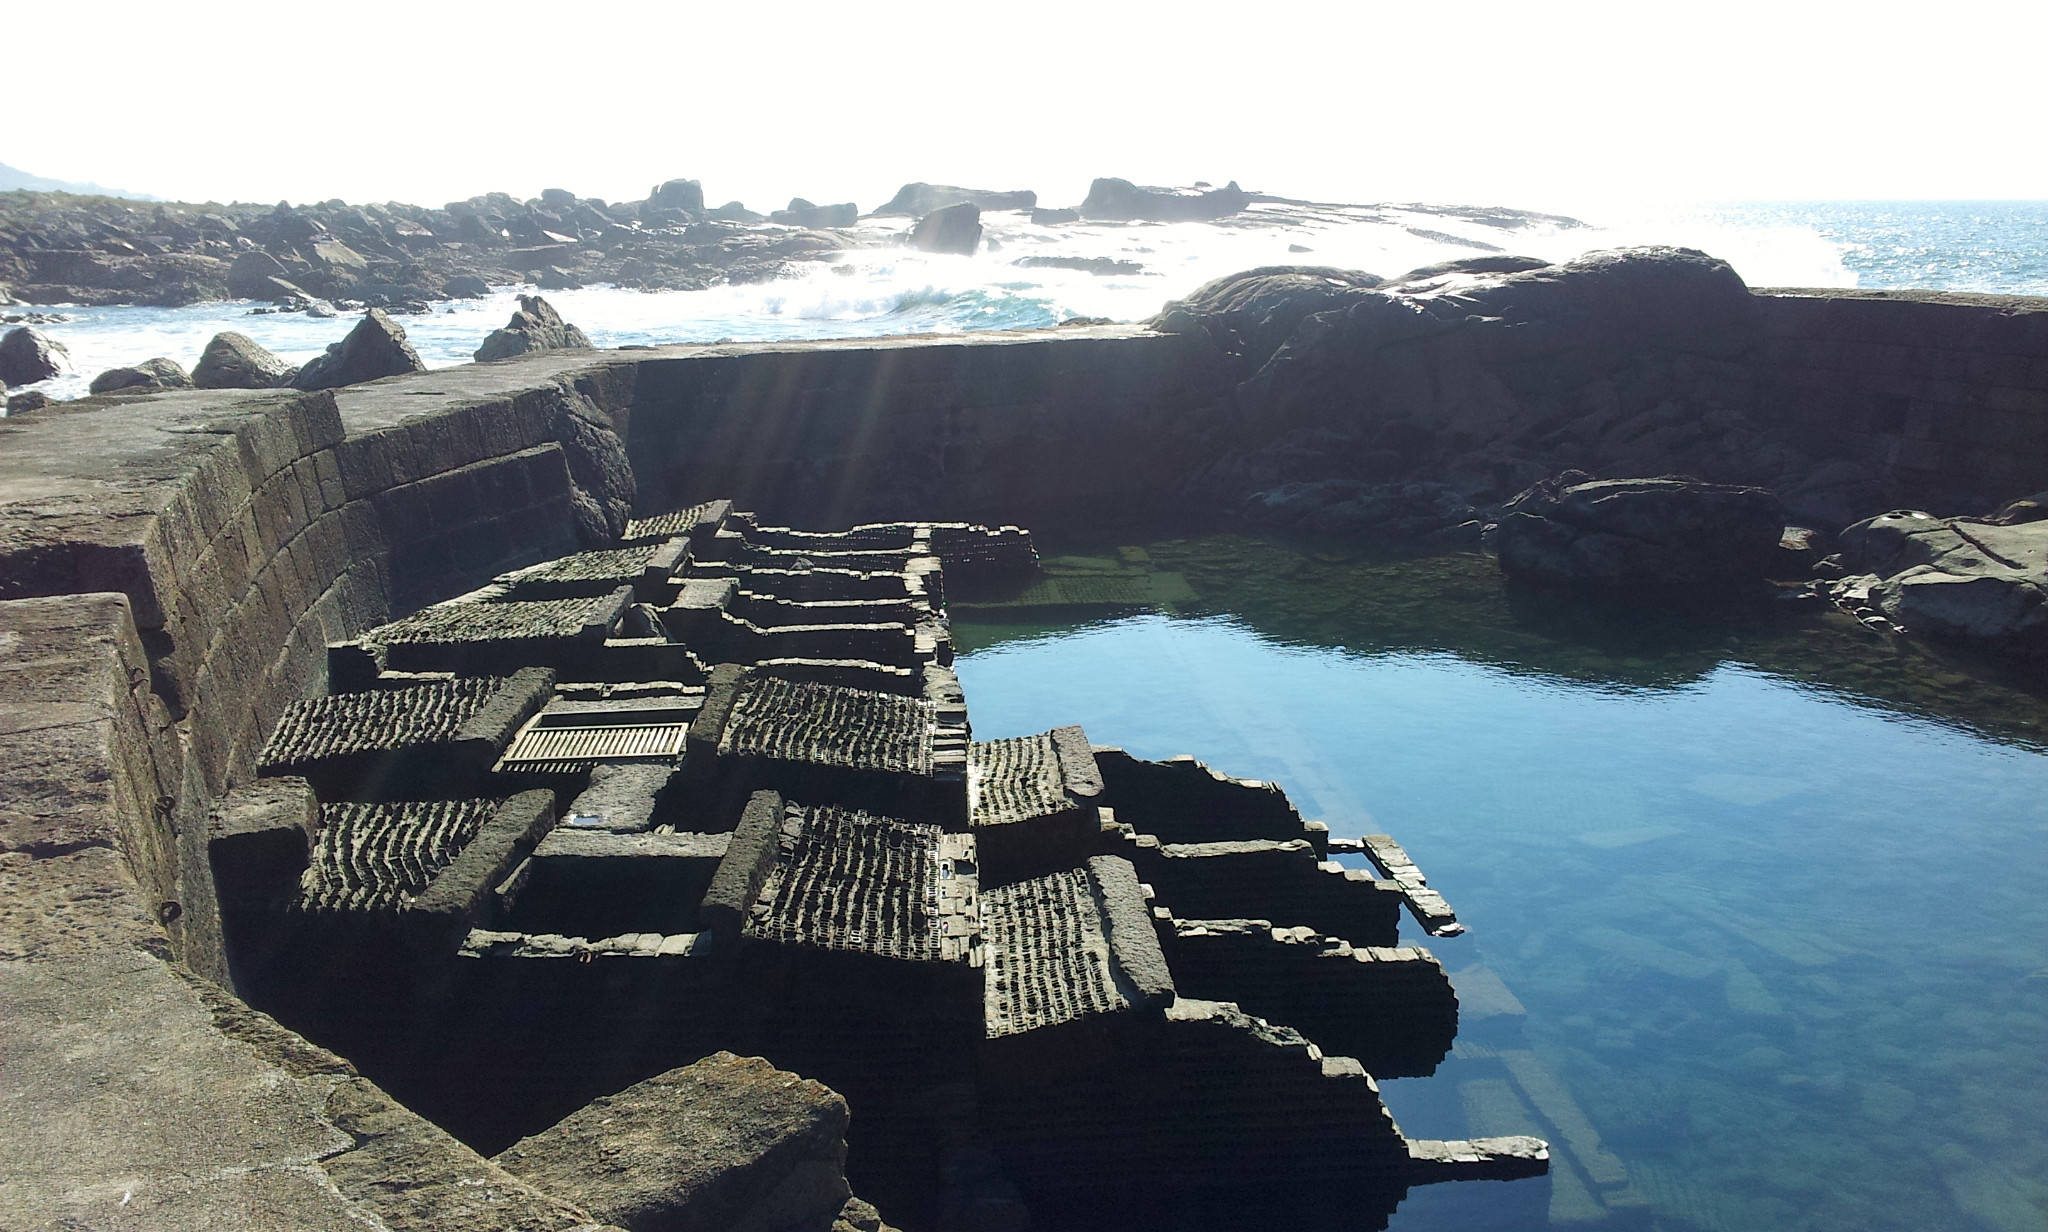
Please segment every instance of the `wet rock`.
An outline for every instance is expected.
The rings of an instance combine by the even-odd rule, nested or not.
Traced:
[[[1057,268],[1089,273],[1098,276],[1134,275],[1143,273],[1145,268],[1141,263],[1106,257],[1084,258],[1033,255],[1017,259],[1011,264],[1026,268]]]
[[[57,376],[71,367],[67,348],[31,326],[23,325],[7,332],[0,340],[0,384],[12,386],[30,385]]]
[[[192,383],[201,389],[250,389],[271,388],[286,384],[297,371],[295,367],[244,335],[229,331],[217,334],[209,341],[191,375]]]
[[[442,290],[445,295],[451,298],[483,298],[490,294],[490,286],[484,279],[475,275],[464,274],[450,278],[443,283]]]
[[[48,394],[40,390],[30,390],[9,395],[6,400],[6,408],[9,416],[24,414],[43,409],[51,405],[52,401]]]
[[[803,198],[793,198],[786,209],[772,213],[769,220],[778,224],[808,228],[845,228],[855,226],[858,220],[858,210],[853,202],[819,206]]]
[[[520,306],[506,326],[492,332],[474,353],[473,358],[479,362],[501,359],[538,350],[587,349],[593,345],[577,327],[564,321],[556,310],[541,297],[521,295],[519,299]]]
[[[1075,223],[1081,220],[1080,210],[1069,208],[1035,208],[1031,210],[1030,220],[1034,225],[1049,226]]]
[[[292,380],[292,387],[302,390],[329,389],[425,369],[425,365],[407,340],[403,328],[380,310],[371,309],[341,342],[330,345],[326,353],[305,365]]]
[[[915,182],[905,184],[891,200],[873,211],[874,216],[898,216],[922,218],[937,210],[963,203],[971,203],[980,210],[1031,210],[1036,206],[1037,194],[1031,190],[997,191]]]
[[[550,265],[542,267],[533,273],[535,285],[542,290],[571,290],[580,288],[584,285],[579,276],[571,271],[559,266]]]
[[[983,230],[980,220],[980,207],[970,202],[963,201],[939,208],[919,219],[910,234],[910,244],[921,251],[972,256],[980,245]]]
[[[744,223],[757,223],[765,221],[765,216],[747,209],[740,201],[734,200],[706,212],[705,217],[710,220]]]
[[[195,382],[179,363],[166,357],[156,357],[133,366],[110,369],[99,374],[90,384],[89,391],[95,395],[121,391],[151,392],[172,389],[192,388]]]
[[[1099,178],[1093,181],[1089,194],[1079,208],[1080,217],[1092,220],[1133,220],[1171,222],[1215,220],[1242,211],[1252,200],[1233,180],[1223,189],[1208,190],[1143,187],[1119,178]]]
[[[1761,488],[1705,483],[1681,477],[1589,481],[1580,473],[1568,472],[1521,493],[1502,510],[1495,541],[1503,572],[1517,580],[1540,585],[1668,597],[1732,588],[1766,578],[1776,561],[1785,527],[1784,507],[1776,495]]]
[[[765,1060],[721,1052],[597,1100],[496,1156],[494,1162],[543,1191],[573,1201],[601,1220],[640,1232],[701,1232],[738,1228],[825,1232],[845,1212],[855,1227],[872,1218],[871,1208],[848,1210],[851,1194],[843,1173],[848,1112],[844,1099],[821,1084],[776,1069]]]

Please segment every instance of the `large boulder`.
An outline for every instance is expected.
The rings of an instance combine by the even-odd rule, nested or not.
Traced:
[[[521,295],[519,299],[520,306],[506,326],[492,332],[474,353],[473,358],[479,362],[502,359],[534,351],[561,349],[590,349],[592,344],[579,328],[564,321],[557,311],[543,297]]]
[[[1187,332],[1200,327],[1228,353],[1257,357],[1260,362],[1279,348],[1309,314],[1348,307],[1382,284],[1382,280],[1368,273],[1321,266],[1271,266],[1251,269],[1212,280],[1181,301],[1168,304],[1150,324],[1164,332]]]
[[[1774,566],[1785,526],[1784,505],[1773,493],[1759,488],[1708,483],[1682,478],[1595,480],[1570,472],[1527,490],[1504,508],[1495,539],[1502,571],[1513,579],[1545,586],[1579,588],[1646,597],[1699,597],[1763,580]]]
[[[325,353],[305,365],[291,381],[292,387],[306,391],[335,388],[425,369],[425,365],[408,341],[404,329],[382,311],[372,308],[341,342],[331,344]]]
[[[166,357],[156,357],[135,365],[106,370],[93,379],[89,388],[90,393],[97,395],[119,391],[152,392],[173,389],[193,388],[195,382],[180,364]]]
[[[442,293],[451,298],[484,298],[490,294],[490,286],[483,278],[470,274],[452,276],[443,283]]]
[[[274,255],[258,248],[240,253],[228,267],[227,284],[230,294],[236,298],[251,299],[275,299],[271,286],[271,279],[290,281],[293,271]]]
[[[704,213],[704,199],[701,184],[698,180],[674,179],[655,186],[647,199],[643,211],[677,211],[695,218]]]
[[[71,367],[67,349],[60,343],[32,327],[24,325],[7,332],[0,340],[0,384],[12,386],[30,385],[59,375]]]
[[[843,1172],[849,1114],[845,1100],[823,1085],[777,1069],[765,1060],[720,1052],[599,1099],[496,1156],[494,1162],[539,1189],[574,1202],[605,1222],[638,1232],[725,1232],[734,1228],[766,1232],[827,1232],[852,1198]]]
[[[1213,220],[1240,212],[1250,204],[1251,197],[1232,180],[1225,188],[1212,190],[1142,187],[1120,178],[1096,178],[1079,210],[1081,217],[1091,220],[1123,220],[1172,222]]]
[[[793,198],[787,209],[773,212],[768,220],[778,224],[808,228],[845,228],[854,226],[858,221],[858,210],[853,202],[819,206],[803,198]]]
[[[945,207],[962,203],[971,203],[981,210],[1031,210],[1036,206],[1037,194],[1031,190],[997,191],[914,182],[905,184],[889,202],[873,211],[874,216],[896,216],[920,218]]]
[[[2038,661],[2048,657],[2048,521],[2031,516],[2039,501],[2031,498],[2007,506],[1991,519],[1941,518],[1917,510],[1897,510],[1853,524],[1840,533],[1841,567],[1850,575],[1823,588],[1829,595],[1852,609],[1874,607],[1904,632],[1972,643]]]
[[[910,233],[911,246],[926,252],[965,255],[973,255],[979,246],[983,231],[980,221],[981,208],[970,202],[958,202],[935,210],[921,218]]]
[[[1690,249],[1640,248],[1591,253],[1564,264],[1516,269],[1457,268],[1375,287],[1371,276],[1301,270],[1276,278],[1262,270],[1212,284],[1154,319],[1154,328],[1207,335],[1235,386],[1232,399],[1241,441],[1204,479],[1209,487],[1239,498],[1282,481],[1344,476],[1380,482],[1411,479],[1452,483],[1481,505],[1503,501],[1536,480],[1569,468],[1622,476],[1683,472],[1719,482],[1795,490],[1814,463],[1780,427],[1760,414],[1752,361],[1764,343],[1756,299],[1728,264]],[[1355,466],[1301,469],[1270,455],[1273,444],[1317,433]]]
[[[272,388],[287,383],[296,372],[296,368],[243,334],[229,331],[217,334],[209,341],[191,375],[192,384],[201,389],[251,389]]]

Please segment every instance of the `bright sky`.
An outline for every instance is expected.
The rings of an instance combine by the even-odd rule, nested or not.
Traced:
[[[526,198],[549,186],[613,200],[635,199],[666,177],[700,178],[708,199],[775,208],[794,195],[873,208],[907,179],[1037,191],[1045,205],[1075,204],[1098,174],[1169,185],[1204,180],[1314,199],[1455,201],[1570,210],[1591,204],[1726,199],[2048,197],[2038,92],[2048,4],[1980,0],[1763,3],[1371,2],[981,3],[460,3],[414,0],[402,5],[16,0],[5,7],[6,57],[0,69],[0,161],[46,177],[93,181],[177,199],[404,200],[431,205],[498,188]]]

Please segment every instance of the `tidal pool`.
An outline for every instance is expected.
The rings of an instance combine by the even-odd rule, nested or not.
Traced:
[[[1123,567],[1181,573],[1197,598],[1179,610],[1091,622],[1018,624],[955,615],[955,638],[978,739],[1024,734],[1069,721],[1144,758],[1191,753],[1230,773],[1274,780],[1335,834],[1394,833],[1470,926],[1465,937],[1423,940],[1453,974],[1463,1006],[1459,1046],[1434,1077],[1384,1083],[1388,1104],[1410,1137],[1537,1133],[1554,1143],[1552,1178],[1415,1189],[1390,1226],[1404,1232],[1554,1227],[1696,1230],[2048,1230],[2048,757],[2039,738],[2048,703],[1982,663],[1877,638],[1836,617],[1763,610],[1687,620],[1595,613],[1507,593],[1483,557],[1378,562],[1220,536],[1125,547]]]

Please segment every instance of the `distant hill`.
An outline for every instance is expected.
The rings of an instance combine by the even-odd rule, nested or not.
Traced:
[[[94,195],[150,201],[163,200],[152,195],[90,183],[68,182],[37,176],[5,164],[0,164],[0,192],[20,190],[70,193],[82,195]]]

